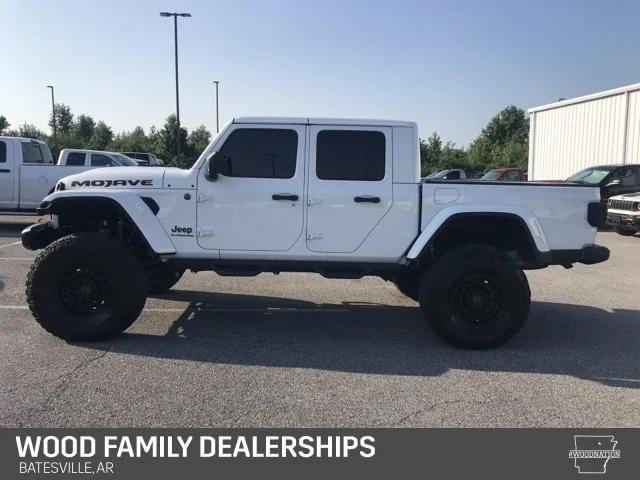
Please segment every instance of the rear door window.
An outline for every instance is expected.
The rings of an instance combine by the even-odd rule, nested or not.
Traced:
[[[39,144],[35,142],[22,142],[23,163],[45,163],[45,158],[43,154],[42,150]]]

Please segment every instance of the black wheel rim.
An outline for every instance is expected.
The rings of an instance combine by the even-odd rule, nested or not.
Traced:
[[[472,324],[479,325],[489,322],[499,314],[503,303],[502,292],[497,278],[490,274],[479,272],[465,274],[457,280],[452,289],[449,301],[450,305],[456,314],[463,320]]]
[[[63,304],[71,312],[78,315],[99,320],[108,316],[111,310],[110,302],[107,301],[105,281],[102,275],[92,270],[85,268],[76,268],[63,276],[59,284],[59,294]]]

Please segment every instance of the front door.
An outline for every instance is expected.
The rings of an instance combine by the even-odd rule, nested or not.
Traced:
[[[392,129],[387,127],[356,127],[312,126],[310,130],[309,181],[307,206],[307,246],[312,252],[343,253],[356,251],[392,205]]]
[[[238,124],[231,127],[216,154],[216,159],[224,159],[229,171],[214,180],[206,179],[206,166],[201,169],[198,180],[197,228],[198,244],[203,248],[225,251],[288,251],[303,232],[304,187],[305,125],[282,125]]]
[[[12,207],[12,203],[14,198],[14,166],[13,162],[14,154],[12,150],[13,145],[11,141],[7,142],[0,139],[0,206],[7,208]]]

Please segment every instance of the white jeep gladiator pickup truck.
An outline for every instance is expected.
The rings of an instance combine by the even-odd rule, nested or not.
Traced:
[[[606,222],[606,209],[600,204],[598,188],[574,184],[551,184],[463,181],[421,181],[417,125],[412,122],[307,118],[236,118],[224,127],[189,170],[149,167],[110,168],[88,171],[62,179],[37,211],[50,219],[23,230],[22,240],[26,249],[44,249],[34,261],[27,278],[27,302],[36,320],[49,332],[66,340],[98,340],[127,329],[142,312],[148,292],[159,293],[173,287],[185,270],[214,271],[221,275],[256,275],[262,272],[317,272],[329,278],[357,278],[371,274],[396,283],[401,292],[418,301],[430,326],[450,343],[467,348],[491,348],[514,336],[527,317],[531,295],[524,270],[557,264],[569,267],[574,263],[594,264],[608,259],[609,249],[594,244],[596,228]]]

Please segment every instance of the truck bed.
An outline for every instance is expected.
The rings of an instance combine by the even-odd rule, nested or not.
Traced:
[[[522,217],[529,227],[540,251],[574,249],[578,246],[592,244],[595,238],[596,228],[588,224],[587,207],[589,202],[596,202],[600,200],[599,188],[571,183],[517,182],[490,182],[472,181],[429,181],[422,183],[421,192],[422,205],[420,219],[420,231],[442,224],[439,219],[448,218],[453,214],[463,213],[471,209],[489,212],[509,212]]]

